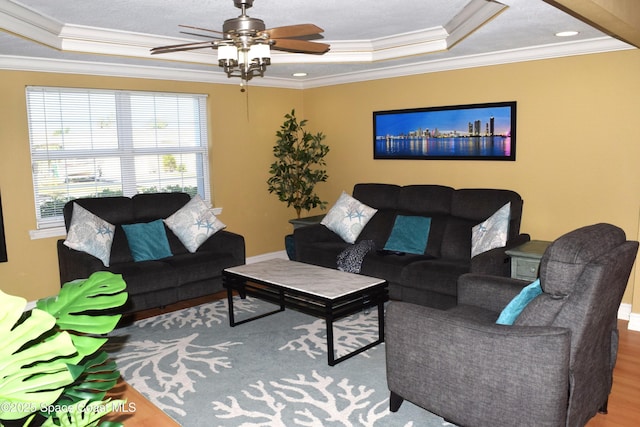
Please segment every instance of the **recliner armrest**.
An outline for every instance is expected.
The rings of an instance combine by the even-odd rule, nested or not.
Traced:
[[[493,249],[479,254],[472,258],[471,259],[470,272],[472,273],[485,274],[499,276],[509,277],[511,272],[510,263],[510,259],[506,252],[506,251],[529,241],[531,236],[528,234],[521,234],[516,237],[508,241],[505,246]]]
[[[246,260],[245,243],[243,236],[226,230],[221,230],[211,236],[199,247],[197,251],[208,251],[222,253],[231,253],[234,258],[239,265],[245,264]]]
[[[393,300],[387,307],[385,327],[385,343],[387,366],[387,382],[390,390],[403,398],[461,425],[508,425],[519,419],[524,412],[539,425],[560,425],[564,423],[567,407],[567,391],[569,387],[570,330],[565,328],[505,326],[478,322],[455,313]]]
[[[337,234],[330,230],[325,226],[321,224],[316,224],[308,226],[302,227],[294,229],[293,235],[296,245],[300,244],[304,244],[307,242],[314,242],[331,241],[340,242],[343,240]]]
[[[88,278],[93,272],[107,270],[101,260],[87,253],[69,248],[63,244],[64,239],[57,240],[57,247],[60,281],[61,285],[73,280]]]

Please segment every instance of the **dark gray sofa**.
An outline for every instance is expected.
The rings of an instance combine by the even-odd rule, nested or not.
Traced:
[[[99,259],[84,252],[71,249],[63,244],[64,239],[58,240],[57,246],[61,284],[77,279],[89,277],[93,272],[103,270],[122,275],[127,285],[129,300],[125,308],[125,314],[151,308],[161,307],[180,301],[216,293],[222,290],[222,269],[245,264],[245,246],[243,236],[224,230],[218,231],[202,244],[195,253],[190,253],[170,229],[164,225],[172,256],[157,260],[134,262],[125,233],[122,228],[123,224],[143,223],[168,217],[192,199],[185,193],[154,193],[136,195],[132,197],[111,197],[78,199],[68,202],[64,208],[65,225],[68,231],[71,221],[74,202],[108,222],[116,226],[111,251],[109,267],[105,267]]]
[[[376,183],[361,183],[354,186],[353,197],[378,211],[364,228],[355,243],[365,240],[373,240],[377,249],[382,249],[391,232],[397,215],[414,215],[431,217],[431,227],[424,255],[406,254],[402,255],[384,254],[374,251],[367,253],[361,265],[360,274],[383,278],[389,281],[390,298],[443,309],[455,306],[457,302],[457,280],[460,275],[470,272],[503,276],[510,276],[510,264],[504,251],[528,241],[530,236],[520,233],[523,200],[515,191],[496,189],[454,189],[450,187],[437,185],[412,185],[404,186]],[[350,245],[322,224],[294,229],[295,260],[303,262],[337,269],[337,256]],[[472,227],[488,218],[508,202],[512,202],[507,245],[503,247],[490,250],[471,258],[471,243]]]

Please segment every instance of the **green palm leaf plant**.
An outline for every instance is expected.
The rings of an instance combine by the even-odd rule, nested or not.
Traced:
[[[277,195],[280,201],[287,203],[287,207],[293,206],[299,219],[303,209],[307,211],[318,206],[323,209],[327,206],[314,191],[317,183],[326,181],[328,177],[327,172],[323,167],[327,165],[324,159],[329,151],[329,147],[321,142],[326,138],[324,134],[320,132],[314,134],[306,131],[305,127],[308,120],[297,121],[294,109],[290,113],[285,115],[285,120],[276,134],[278,140],[273,148],[273,152],[276,159],[270,168],[271,177],[267,180],[269,192]]]
[[[108,339],[103,336],[115,328],[122,315],[114,313],[114,309],[123,305],[127,300],[126,285],[121,276],[106,272],[96,272],[87,279],[78,280],[64,284],[57,296],[39,300],[34,308],[26,310],[27,303],[24,298],[8,295],[0,290],[0,305],[4,308],[0,318],[0,391],[0,425],[31,426],[35,425],[80,427],[87,426],[114,427],[122,423],[100,422],[102,416],[123,405],[123,401],[105,399],[106,392],[116,384],[119,374],[114,363],[101,348]]]

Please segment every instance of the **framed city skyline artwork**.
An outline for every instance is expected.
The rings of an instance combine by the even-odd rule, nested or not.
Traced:
[[[374,159],[466,160],[498,160],[515,161],[516,149],[516,101],[502,102],[382,111],[373,112],[373,133]]]

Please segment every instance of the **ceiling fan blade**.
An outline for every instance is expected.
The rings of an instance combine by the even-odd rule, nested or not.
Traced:
[[[274,39],[275,44],[272,47],[273,49],[294,52],[297,53],[306,53],[321,54],[325,53],[330,49],[330,45],[323,43],[310,42],[304,40],[286,39]]]
[[[180,31],[181,34],[191,35],[199,37],[208,38],[216,40],[222,40],[222,38],[214,36],[215,35],[207,35],[195,33],[194,32]]]
[[[206,48],[208,47],[213,48],[217,47],[215,43],[211,41],[204,42],[189,43],[173,45],[156,47],[151,49],[150,52],[152,54],[157,54],[174,52]]]
[[[275,39],[282,38],[287,38],[298,37],[317,34],[321,33],[325,30],[313,24],[297,24],[299,25],[294,25],[271,28],[263,31],[265,33],[271,38]]]
[[[197,30],[210,32],[224,35],[224,32],[198,27],[186,25],[179,25],[179,27],[192,29]]]

